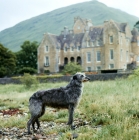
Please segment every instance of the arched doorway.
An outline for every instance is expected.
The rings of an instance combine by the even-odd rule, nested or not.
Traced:
[[[81,61],[81,57],[79,55],[77,58],[77,64],[80,64],[80,66],[82,62]]]
[[[70,60],[72,62],[74,62],[74,57],[71,57]]]
[[[64,65],[68,64],[68,58],[66,56],[64,59]]]

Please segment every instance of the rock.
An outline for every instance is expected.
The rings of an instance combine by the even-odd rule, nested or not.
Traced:
[[[78,138],[78,134],[77,133],[73,133],[72,136],[73,140],[74,139]]]

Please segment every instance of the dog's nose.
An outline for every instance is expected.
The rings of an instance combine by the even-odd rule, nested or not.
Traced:
[[[90,80],[90,78],[88,77],[85,78],[88,80]]]

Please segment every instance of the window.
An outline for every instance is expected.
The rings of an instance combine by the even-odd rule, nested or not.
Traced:
[[[137,44],[139,47],[139,40],[137,40]]]
[[[80,46],[77,46],[77,50],[80,51]]]
[[[58,64],[60,64],[60,57],[58,57]]]
[[[87,47],[89,47],[89,42],[87,40],[86,43]]]
[[[114,64],[110,64],[109,67],[111,69],[115,68],[114,67]]]
[[[129,59],[129,54],[127,50],[126,52],[126,60],[128,63]]]
[[[99,63],[101,60],[101,52],[99,51],[97,51],[97,55],[96,59]]]
[[[139,62],[139,56],[137,56],[137,62]]]
[[[87,52],[87,62],[91,62],[91,53],[89,52]]]
[[[127,47],[129,44],[129,40],[127,38],[126,41]]]
[[[45,61],[45,66],[49,66],[49,58],[50,57],[46,56]]]
[[[113,42],[113,36],[110,36],[109,39],[110,44],[114,43]]]
[[[73,52],[74,51],[74,47],[72,47],[74,46],[70,47],[70,51]]]
[[[67,52],[67,47],[64,47],[64,51]]]
[[[110,59],[113,60],[114,58],[113,49],[110,49]]]
[[[80,29],[80,26],[78,26],[78,29]]]
[[[101,66],[97,66],[96,68],[97,70],[101,70]]]
[[[48,46],[45,47],[46,51],[47,53],[48,51]]]
[[[91,42],[92,46],[94,46],[94,42],[93,41]]]
[[[120,38],[120,44],[122,44],[122,35]]]
[[[87,67],[87,71],[91,72],[89,71],[91,71],[91,67]]]
[[[96,46],[100,46],[98,39],[96,42]]]
[[[123,58],[122,54],[123,56],[123,50],[121,48],[120,53],[120,58],[121,62]]]

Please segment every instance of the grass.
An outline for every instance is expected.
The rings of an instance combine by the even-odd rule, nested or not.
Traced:
[[[46,134],[50,134],[55,133],[61,133],[60,140],[71,139],[72,133],[76,133],[79,135],[77,140],[116,140],[118,139],[123,140],[139,140],[139,85],[138,87],[139,80],[137,79],[132,80],[128,79],[117,79],[113,81],[104,81],[86,82],[84,86],[84,91],[79,105],[77,109],[75,110],[74,119],[81,119],[90,122],[89,126],[84,126],[80,127],[74,131],[69,130],[68,128],[63,128],[59,127],[51,130],[46,130]],[[51,83],[39,84],[38,88],[33,87],[29,89],[25,89],[23,85],[0,85],[0,109],[8,108],[12,107],[16,108],[20,107],[21,110],[28,113],[28,100],[31,95],[36,91],[40,89],[56,88],[57,87],[64,86],[68,83]],[[53,121],[56,123],[66,123],[68,116],[68,111],[64,110],[52,111],[46,110],[45,115],[41,119],[41,121]],[[30,116],[23,116],[17,119],[15,115],[7,119],[0,118],[0,124],[0,128],[11,127],[15,126],[21,128],[26,128],[26,123],[29,117]],[[98,125],[100,127],[97,130]]]

